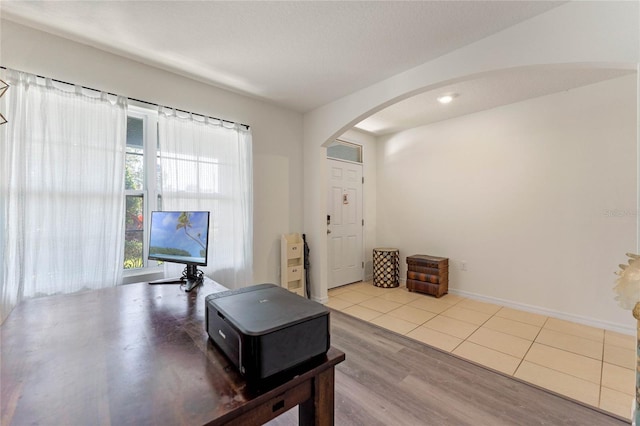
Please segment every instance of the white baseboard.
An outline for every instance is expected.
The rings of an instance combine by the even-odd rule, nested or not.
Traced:
[[[466,291],[449,288],[449,293],[458,295],[472,299],[500,305],[524,311],[573,322],[589,326],[617,332],[628,335],[636,335],[636,328],[633,326],[623,326],[619,324],[606,321],[597,320],[579,315],[570,314],[545,308],[512,301],[473,293]]]
[[[313,296],[311,296],[311,300],[315,301],[324,305],[325,304],[327,303],[329,299],[328,296],[320,297],[320,298]]]

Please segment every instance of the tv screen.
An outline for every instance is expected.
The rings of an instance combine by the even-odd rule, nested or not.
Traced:
[[[209,219],[209,212],[205,211],[155,211],[152,212],[149,242],[149,259],[191,265],[207,266]]]

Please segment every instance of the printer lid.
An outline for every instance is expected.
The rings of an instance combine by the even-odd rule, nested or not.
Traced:
[[[321,304],[304,298],[281,287],[273,284],[262,284],[240,289],[217,293],[207,296],[206,300],[231,323],[246,335],[263,335],[288,326],[328,314],[328,309]]]

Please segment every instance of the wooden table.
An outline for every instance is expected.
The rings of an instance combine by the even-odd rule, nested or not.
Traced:
[[[221,352],[209,340],[204,326],[205,296],[226,289],[208,279],[203,286],[187,294],[176,285],[131,284],[107,289],[27,300],[16,307],[1,327],[0,370],[1,424],[130,425],[262,424],[299,404],[299,424],[332,425],[334,417],[334,366],[345,359],[344,353],[332,348],[323,359],[299,369],[292,375],[264,389],[248,384]]]

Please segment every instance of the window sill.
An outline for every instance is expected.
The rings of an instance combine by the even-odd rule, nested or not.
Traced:
[[[152,267],[148,268],[144,268],[131,270],[125,270],[123,274],[122,284],[129,284],[139,282],[146,282],[159,279],[162,279],[164,275],[164,271],[162,267]]]

